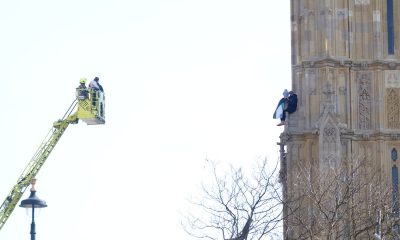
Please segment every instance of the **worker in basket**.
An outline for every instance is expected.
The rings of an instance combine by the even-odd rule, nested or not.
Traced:
[[[86,78],[81,78],[80,80],[80,84],[77,88],[77,93],[78,99],[83,100],[87,99],[88,97],[88,91],[86,85]]]
[[[89,89],[93,90],[92,91],[92,103],[95,107],[98,96],[98,92],[102,92],[104,91],[102,86],[100,85],[99,81],[99,77],[95,77],[89,84]]]

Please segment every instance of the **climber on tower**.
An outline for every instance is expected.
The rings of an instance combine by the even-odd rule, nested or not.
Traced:
[[[293,91],[287,92],[286,88],[283,93],[284,97],[280,100],[276,109],[273,116],[274,119],[280,118],[281,122],[276,126],[281,126],[285,124],[286,117],[286,113],[290,114],[295,112],[297,109],[297,101],[298,103],[297,95]]]

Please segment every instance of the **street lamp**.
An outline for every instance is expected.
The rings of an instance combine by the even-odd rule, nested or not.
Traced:
[[[47,207],[46,201],[42,200],[36,196],[36,192],[35,187],[36,179],[33,179],[31,183],[33,185],[32,186],[30,190],[31,192],[29,198],[26,199],[21,201],[20,207],[26,208],[27,209],[31,208],[32,210],[32,220],[30,233],[31,235],[31,240],[35,240],[35,233],[36,235],[35,228],[35,220],[34,222],[35,214],[35,208],[43,208]]]

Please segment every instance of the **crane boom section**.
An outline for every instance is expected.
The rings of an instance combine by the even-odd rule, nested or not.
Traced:
[[[56,121],[51,129],[45,138],[21,175],[3,203],[0,208],[0,229],[1,229],[9,217],[22,196],[27,187],[30,185],[31,181],[37,174],[45,162],[70,123],[77,123],[78,119],[76,113],[63,120]]]
[[[37,174],[45,162],[63,134],[69,125],[77,123],[79,119],[85,122],[89,125],[94,125],[105,124],[105,96],[103,92],[79,87],[76,90],[76,98],[71,105],[61,120],[54,122],[52,127],[24,170],[0,207],[0,231],[10,216],[25,191]],[[72,114],[75,108],[76,112]]]

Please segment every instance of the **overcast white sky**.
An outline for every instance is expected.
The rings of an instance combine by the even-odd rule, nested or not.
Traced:
[[[69,127],[38,175],[37,194],[49,204],[37,220],[37,240],[134,239],[166,239],[183,240],[190,239],[182,230],[180,225],[182,209],[186,209],[187,198],[196,194],[198,185],[202,180],[206,158],[238,166],[250,164],[266,156],[272,162],[277,161],[279,135],[283,128],[276,127],[277,121],[272,119],[273,112],[284,88],[291,89],[290,46],[290,16],[289,1],[188,0],[148,1],[125,0],[73,0],[65,1],[43,0],[17,0],[13,1],[0,1],[0,106],[1,110],[0,131],[1,156],[0,161],[0,201],[3,201],[55,120],[62,117],[75,96],[75,90],[81,77],[93,78],[98,75],[106,93],[106,126],[87,126],[84,122]],[[18,206],[0,233],[1,240],[29,239],[30,218]],[[29,196],[28,190],[22,199]]]

